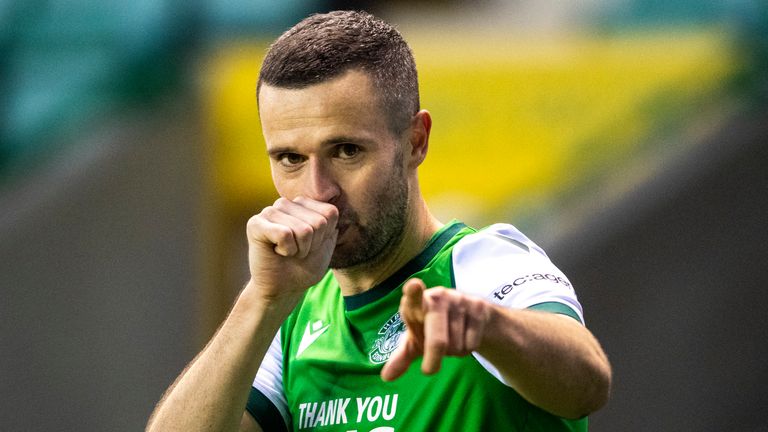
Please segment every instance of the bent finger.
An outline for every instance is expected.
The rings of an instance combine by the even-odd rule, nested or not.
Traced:
[[[295,253],[285,256],[296,256],[300,258],[306,257],[310,250],[314,235],[314,229],[310,223],[292,214],[286,212],[285,205],[276,205],[265,208],[261,214],[268,220],[273,223],[287,227],[292,231],[296,249]],[[282,255],[281,251],[286,246],[277,242],[275,251]]]
[[[299,196],[293,200],[293,202],[314,212],[326,218],[328,231],[332,231],[336,228],[339,216],[338,208],[332,204],[311,199],[303,196]]]
[[[487,304],[480,300],[473,304],[467,316],[465,338],[465,347],[468,352],[479,350],[485,330],[485,326],[488,319],[488,315]]]
[[[449,330],[448,345],[446,354],[451,355],[465,355],[465,333],[467,326],[468,317],[464,306],[460,303],[462,299],[457,299],[455,304],[451,305],[449,315],[448,324]]]
[[[446,298],[440,291],[434,289],[424,294],[425,317],[424,315],[424,353],[422,365],[422,371],[426,374],[434,374],[440,370],[442,358],[445,356],[449,341],[448,314]]]
[[[295,255],[298,250],[298,246],[295,240],[293,231],[289,227],[282,224],[273,222],[264,217],[262,213],[251,218],[248,223],[247,228],[247,233],[249,242],[261,243],[268,245],[279,255],[287,257]]]

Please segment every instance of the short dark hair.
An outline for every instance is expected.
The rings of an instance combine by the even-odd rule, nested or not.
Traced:
[[[398,31],[387,23],[366,12],[350,11],[336,11],[309,16],[281,35],[270,47],[262,65],[257,86],[257,97],[262,84],[284,88],[303,88],[335,78],[352,69],[359,69],[369,74],[372,79],[382,110],[387,113],[387,122],[391,131],[396,134],[405,129],[413,116],[419,109],[419,93],[416,67],[411,50]]]

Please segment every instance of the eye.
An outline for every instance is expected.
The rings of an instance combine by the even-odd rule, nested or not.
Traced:
[[[287,167],[293,167],[300,164],[306,160],[304,156],[294,153],[282,153],[277,156],[278,162],[283,165]]]
[[[355,157],[359,154],[361,150],[359,146],[354,144],[346,143],[345,144],[341,144],[336,147],[337,157],[344,159],[351,159]]]

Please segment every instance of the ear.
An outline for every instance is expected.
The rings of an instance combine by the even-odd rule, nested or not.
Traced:
[[[429,137],[432,125],[431,114],[426,110],[421,110],[413,116],[409,139],[410,147],[409,162],[408,164],[409,168],[417,168],[424,160],[428,150]]]

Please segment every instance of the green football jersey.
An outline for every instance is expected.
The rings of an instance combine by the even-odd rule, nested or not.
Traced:
[[[398,312],[403,283],[414,276],[422,279],[428,287],[442,286],[455,288],[472,295],[482,296],[490,302],[512,308],[530,308],[565,314],[583,322],[582,312],[569,281],[549,260],[541,249],[510,225],[499,224],[477,231],[454,220],[436,233],[423,251],[383,283],[361,294],[344,297],[330,270],[319,283],[308,290],[303,299],[281,327],[256,377],[247,408],[265,430],[388,432],[417,431],[586,431],[587,419],[567,420],[550,414],[529,403],[507,384],[495,368],[477,353],[464,357],[445,357],[439,373],[429,376],[421,374],[419,361],[415,362],[403,376],[393,382],[383,382],[378,374],[397,346],[405,326]]]

